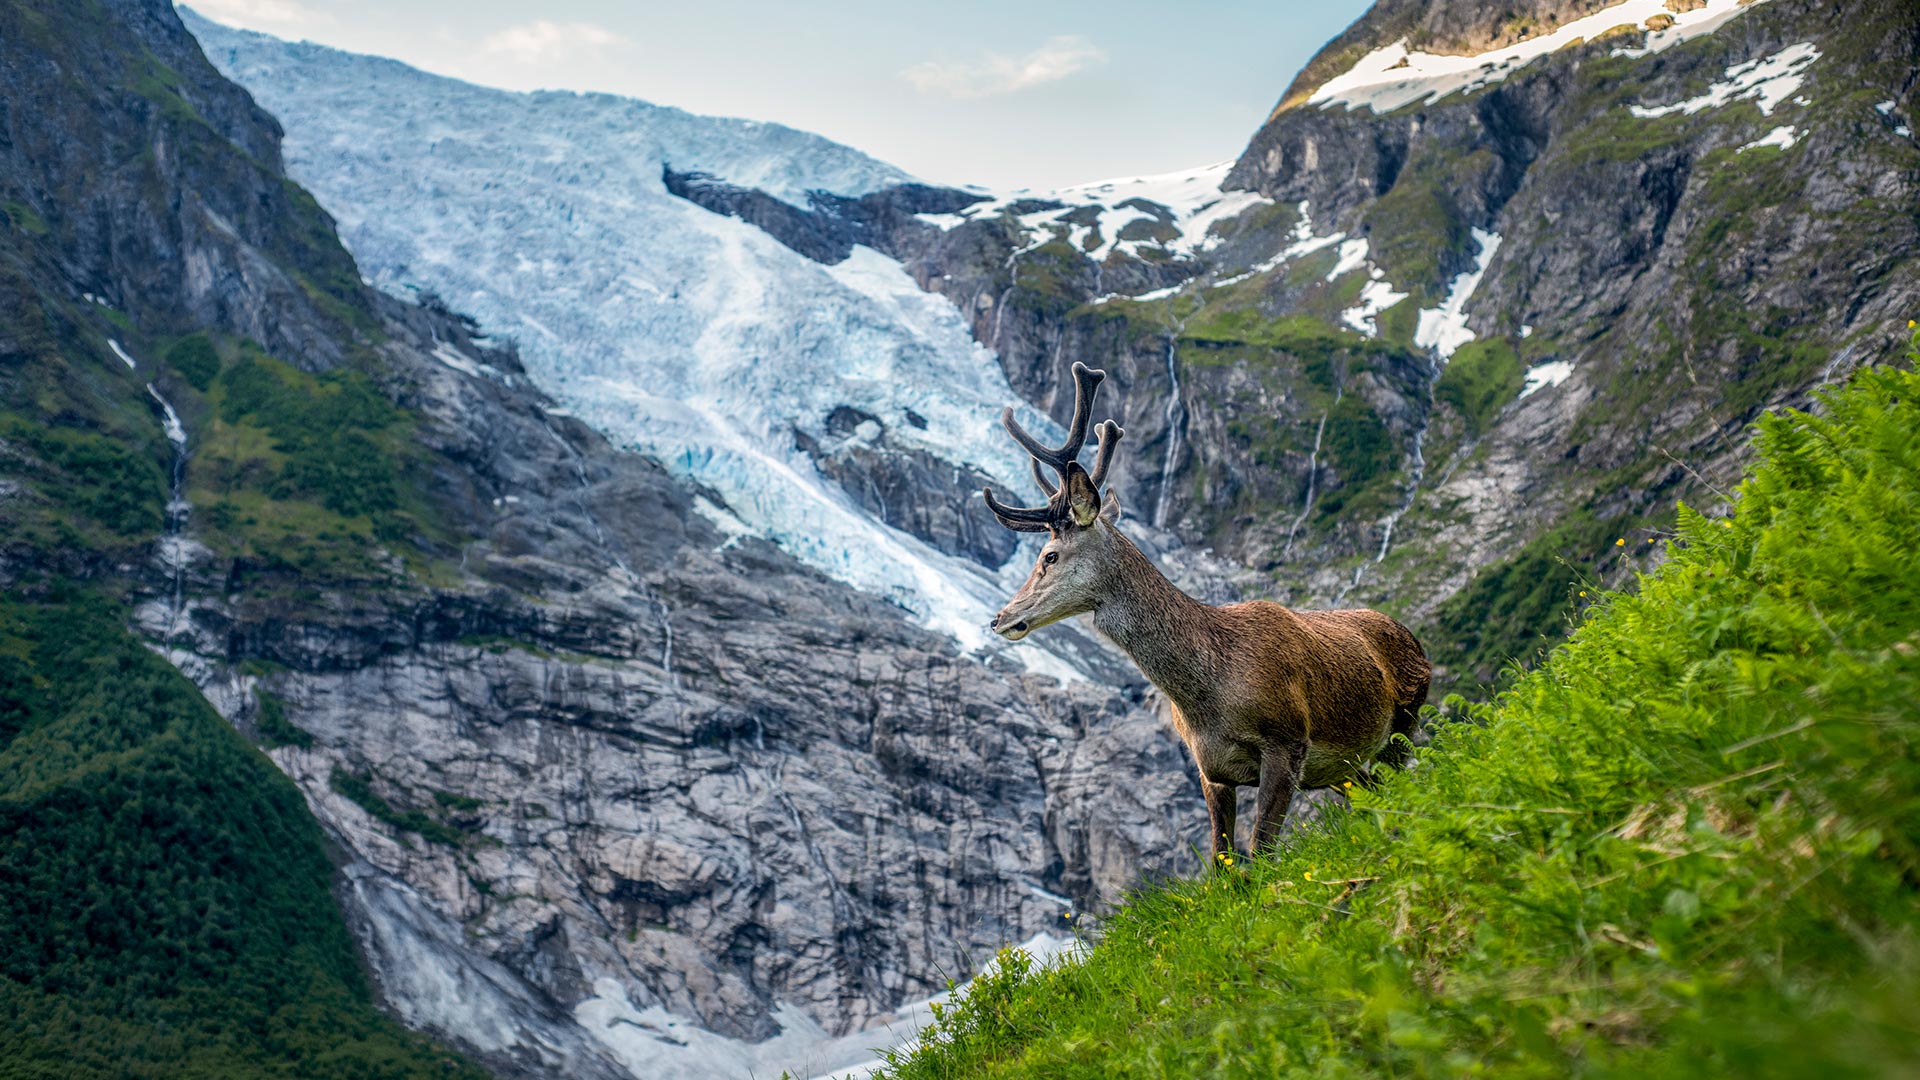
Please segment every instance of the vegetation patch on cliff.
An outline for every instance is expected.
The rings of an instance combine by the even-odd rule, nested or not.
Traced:
[[[892,1058],[887,1077],[1339,1076],[1882,1076],[1920,1069],[1920,767],[1911,750],[1920,719],[1920,505],[1920,374],[1869,369],[1810,413],[1772,413],[1757,428],[1758,463],[1725,518],[1682,508],[1668,559],[1632,593],[1597,595],[1580,628],[1541,665],[1440,731],[1415,770],[1395,775],[1277,853],[1224,873],[1143,893],[1115,915],[1085,959],[1032,972],[1015,957],[940,1014],[916,1051]]]

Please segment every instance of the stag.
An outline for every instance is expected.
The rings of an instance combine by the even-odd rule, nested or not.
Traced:
[[[1365,778],[1368,762],[1400,765],[1415,732],[1430,683],[1430,665],[1416,637],[1398,621],[1373,610],[1295,611],[1267,600],[1211,606],[1181,592],[1117,527],[1118,500],[1100,491],[1124,430],[1110,419],[1096,426],[1097,454],[1090,474],[1077,460],[1084,445],[1095,394],[1106,373],[1074,363],[1075,407],[1064,445],[1049,448],[1020,427],[1009,407],[1001,418],[1009,434],[1031,455],[1033,476],[1049,501],[1042,507],[1007,506],[985,489],[987,506],[1007,529],[1050,534],[1026,582],[993,620],[992,629],[1013,642],[1061,619],[1091,613],[1095,626],[1126,653],[1170,702],[1172,723],[1195,760],[1211,822],[1211,849],[1215,861],[1232,862],[1238,787],[1257,785],[1255,851],[1275,842],[1295,791]],[[1058,474],[1058,487],[1047,479],[1042,464]]]

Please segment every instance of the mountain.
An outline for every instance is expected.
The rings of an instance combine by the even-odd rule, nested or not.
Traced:
[[[722,177],[679,186],[690,200],[761,226],[797,251],[831,259],[815,238],[835,234],[893,255],[923,287],[952,301],[1022,395],[1064,419],[1066,372],[1076,360],[1109,368],[1108,401],[1130,434],[1115,480],[1136,518],[1254,572],[1213,576],[1218,589],[1308,606],[1363,604],[1395,612],[1429,640],[1442,685],[1473,687],[1558,635],[1581,604],[1582,581],[1622,582],[1656,558],[1676,499],[1731,485],[1745,454],[1744,429],[1766,406],[1800,402],[1859,366],[1897,358],[1916,298],[1914,197],[1920,176],[1910,116],[1916,16],[1902,3],[1691,2],[1547,3],[1501,9],[1442,2],[1379,4],[1310,62],[1236,162],[1169,176],[1119,179],[1053,192],[975,193],[960,211],[930,211],[918,189],[822,198],[803,216]]]
[[[212,68],[164,0],[117,0],[59,19],[26,4],[1,4],[0,298],[0,801],[10,825],[1,858],[7,1066],[82,1076],[182,1069],[315,1075],[472,1075],[424,1030],[500,1075],[667,1076],[839,1066],[863,1058],[898,1005],[926,998],[1003,945],[1066,929],[1062,913],[1191,865],[1195,794],[1177,748],[1134,689],[1027,675],[1018,663],[977,661],[894,605],[829,578],[716,511],[725,498],[645,455],[620,449],[543,394],[513,348],[430,295],[410,304],[367,286],[320,204],[282,171],[279,124]]]
[[[1898,2],[1381,3],[1308,64],[1236,160],[1040,193],[939,187],[807,134],[599,96],[490,92],[371,59],[219,28],[154,0],[90,0],[79,19],[0,2],[0,584],[0,798],[14,828],[3,851],[5,1057],[97,1076],[168,1067],[193,1040],[210,1070],[459,1075],[449,1045],[498,1075],[699,1076],[848,1065],[926,1015],[910,1008],[1006,944],[1066,932],[1065,910],[1108,907],[1140,880],[1190,872],[1202,818],[1188,764],[1127,667],[1086,637],[1003,651],[979,627],[1025,560],[971,494],[1024,472],[991,421],[1003,402],[1062,421],[1065,372],[1078,359],[1111,371],[1102,399],[1129,430],[1115,474],[1135,535],[1196,592],[1380,606],[1408,620],[1461,689],[1557,635],[1591,592],[1660,561],[1674,501],[1731,484],[1757,413],[1896,355],[1916,306],[1912,85],[1920,16]]]

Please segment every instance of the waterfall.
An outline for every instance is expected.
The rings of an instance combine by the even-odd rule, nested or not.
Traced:
[[[1173,473],[1181,446],[1182,424],[1185,412],[1176,361],[1176,334],[1168,337],[1165,350],[1165,360],[1170,383],[1170,391],[1165,413],[1167,428],[1167,445],[1161,469],[1161,484],[1152,521],[1156,528],[1166,528],[1171,505],[1171,492],[1173,484]]]
[[[1318,426],[1314,445],[1310,454],[1308,483],[1301,511],[1290,526],[1282,557],[1290,555],[1297,532],[1310,515],[1317,491],[1318,455],[1322,447],[1325,429],[1330,415],[1331,408],[1324,410]],[[1334,405],[1338,406],[1344,391],[1337,387]]]
[[[184,575],[187,558],[184,534],[191,507],[184,493],[185,464],[187,453],[187,434],[177,412],[152,383],[146,383],[146,390],[162,410],[164,432],[173,452],[163,538],[160,547],[161,558],[171,577],[172,591],[169,605],[166,638],[170,641],[177,627],[184,605]]]
[[[1444,361],[1435,354],[1428,357],[1429,371],[1425,385],[1426,407],[1414,432],[1410,450],[1409,482],[1404,500],[1381,521],[1383,532],[1381,542],[1374,558],[1357,566],[1351,581],[1333,598],[1336,605],[1360,583],[1368,566],[1381,564],[1387,555],[1398,520],[1411,509],[1423,481],[1426,463],[1424,457],[1424,442],[1430,426],[1434,400],[1434,390],[1444,368]]]

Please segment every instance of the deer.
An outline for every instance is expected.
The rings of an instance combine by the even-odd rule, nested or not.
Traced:
[[[1011,642],[1064,619],[1090,614],[1096,630],[1126,653],[1169,703],[1171,723],[1195,762],[1210,821],[1212,864],[1231,867],[1235,854],[1237,787],[1258,786],[1253,853],[1274,847],[1296,790],[1371,780],[1371,763],[1404,766],[1429,689],[1431,666],[1416,636],[1397,620],[1371,609],[1297,611],[1266,599],[1212,606],[1183,593],[1118,527],[1119,500],[1101,490],[1124,430],[1110,418],[1093,428],[1098,447],[1091,473],[1080,462],[1096,392],[1107,373],[1075,362],[1075,406],[1063,445],[1047,447],[1017,424],[1012,407],[1003,410],[1002,425],[1031,458],[1032,475],[1048,501],[1040,507],[1009,506],[984,488],[986,505],[1002,525],[1016,531],[1049,534],[1025,582],[992,620],[990,629]],[[1058,484],[1048,481],[1043,465],[1057,474]]]

